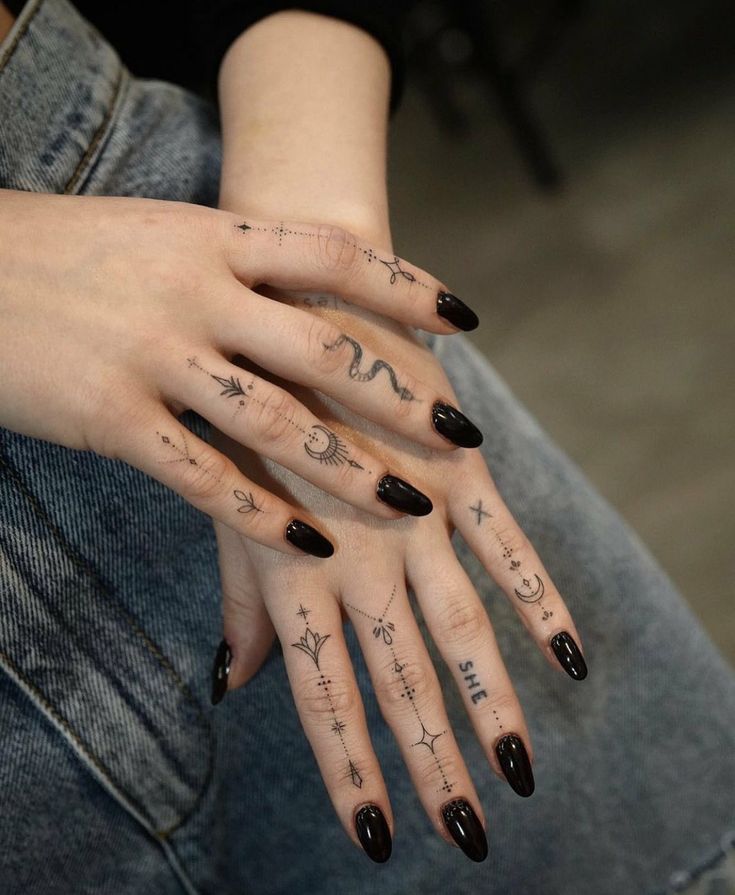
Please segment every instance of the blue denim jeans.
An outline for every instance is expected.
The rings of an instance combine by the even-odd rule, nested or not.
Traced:
[[[584,639],[591,674],[581,685],[551,671],[501,595],[459,537],[455,548],[490,611],[500,645],[526,713],[535,747],[536,793],[523,801],[490,773],[444,665],[437,663],[453,724],[488,815],[489,859],[477,866],[436,837],[418,802],[395,744],[381,718],[351,631],[347,636],[397,819],[393,858],[376,866],[351,844],[337,822],[294,710],[279,649],[274,649],[257,678],[213,709],[209,702],[210,668],[222,632],[216,542],[210,519],[155,481],[124,463],[0,430],[0,891],[5,895],[225,895],[467,893],[490,895],[662,895],[671,891],[722,895],[735,877],[735,677],[643,545],[523,409],[485,360],[460,336],[432,344],[467,411],[487,435],[482,449],[502,493],[564,594]],[[107,42],[64,0],[30,0],[0,48],[0,187],[39,192],[141,196],[216,205],[221,150],[216,109],[198,97],[163,82],[132,78]],[[188,411],[181,422],[205,439],[209,423]]]

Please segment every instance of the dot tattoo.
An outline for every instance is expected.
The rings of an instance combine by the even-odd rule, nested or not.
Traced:
[[[445,734],[446,730],[435,733],[430,731],[416,705],[415,698],[416,689],[411,685],[404,672],[408,664],[399,660],[395,647],[393,636],[396,630],[394,623],[388,620],[387,616],[396,594],[397,588],[395,584],[385,607],[379,616],[375,616],[349,603],[344,604],[374,623],[372,634],[377,639],[381,639],[388,648],[392,658],[392,670],[400,679],[402,686],[401,698],[406,700],[410,704],[420,726],[421,736],[417,741],[411,744],[412,748],[420,746],[426,747],[432,755],[442,780],[442,785],[439,790],[444,792],[451,793],[455,784],[449,781],[445,771],[443,762],[437,751],[436,742]]]
[[[314,663],[319,673],[319,679],[316,685],[327,700],[332,717],[330,729],[339,739],[347,761],[346,778],[350,779],[351,783],[358,788],[362,787],[363,779],[351,758],[344,735],[347,726],[345,722],[338,718],[335,704],[330,689],[332,682],[320,666],[320,654],[326,642],[330,638],[330,634],[322,635],[312,630],[307,623],[304,635],[300,637],[298,642],[290,644],[306,654]],[[312,611],[300,604],[299,610],[295,613],[305,620]]]
[[[413,393],[406,387],[399,384],[395,371],[389,363],[381,359],[376,359],[368,371],[364,372],[359,369],[363,356],[363,348],[356,340],[342,333],[332,344],[322,343],[326,352],[336,350],[344,344],[349,343],[353,350],[353,357],[348,370],[348,374],[351,379],[360,382],[372,381],[383,368],[388,374],[393,391],[398,395],[401,401],[419,401]]]

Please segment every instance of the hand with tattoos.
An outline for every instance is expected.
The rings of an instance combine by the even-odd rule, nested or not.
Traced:
[[[491,623],[469,577],[455,555],[449,536],[455,526],[505,594],[551,666],[580,681],[588,674],[574,622],[541,560],[504,504],[478,451],[443,452],[427,446],[417,447],[400,436],[360,419],[323,397],[304,391],[299,397],[325,420],[340,441],[355,441],[415,483],[432,500],[435,512],[423,519],[405,519],[392,526],[331,498],[270,463],[262,463],[224,436],[215,436],[222,450],[255,479],[277,480],[288,499],[316,509],[339,547],[329,564],[274,553],[243,541],[235,532],[216,524],[224,595],[224,640],[215,659],[212,700],[217,703],[229,688],[241,686],[257,669],[277,632],[298,712],[336,810],[348,834],[377,862],[389,858],[393,818],[379,764],[372,748],[361,701],[342,630],[343,614],[354,625],[383,715],[394,732],[423,805],[439,835],[458,844],[472,860],[483,860],[487,852],[482,809],[447,718],[437,676],[409,603],[407,587],[412,587],[431,635],[453,675],[493,771],[524,797],[533,793],[532,750],[522,710],[497,647]],[[330,296],[280,293],[282,299],[351,332],[362,350],[377,353],[389,363],[407,362],[426,384],[455,401],[450,385],[435,357],[405,329],[377,319]],[[389,381],[376,379],[362,385],[387,401],[392,397]],[[333,376],[351,379],[348,358]],[[421,412],[412,403],[408,414]]]
[[[283,288],[339,290],[348,300],[436,333],[448,333],[477,324],[477,318],[437,280],[392,253],[386,254],[337,226],[247,218],[211,208],[146,199],[46,195],[0,190],[0,315],[4,342],[0,402],[0,425],[24,434],[126,461],[163,482],[199,508],[257,543],[291,554],[330,557],[334,547],[293,505],[250,480],[223,454],[197,438],[176,417],[191,408],[235,440],[376,517],[396,521],[402,514],[425,515],[433,509],[428,498],[369,450],[334,431],[289,392],[258,375],[259,368],[319,390],[390,429],[439,452],[480,443],[479,431],[431,384],[422,382],[401,358],[389,363],[334,323],[256,293],[253,288],[264,281]],[[242,353],[253,367],[247,375],[231,360]]]

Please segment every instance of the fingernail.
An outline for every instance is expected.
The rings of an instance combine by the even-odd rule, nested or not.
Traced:
[[[551,639],[550,644],[562,668],[575,680],[582,680],[587,677],[588,671],[585,661],[575,641],[569,633],[563,631],[556,635]]]
[[[415,516],[424,516],[430,514],[433,508],[431,500],[425,495],[407,482],[393,475],[385,475],[379,480],[376,491],[378,499],[399,511]]]
[[[467,448],[477,448],[483,441],[483,436],[479,429],[463,414],[456,408],[444,402],[436,401],[432,409],[432,421],[435,428],[438,432],[456,445]]]
[[[332,543],[314,528],[301,520],[293,519],[287,524],[285,536],[287,540],[296,547],[308,554],[323,558],[331,557],[335,551]]]
[[[438,315],[445,319],[454,326],[464,331],[470,331],[476,329],[479,324],[479,317],[460,299],[451,293],[440,291],[438,295],[437,303],[436,307]]]
[[[367,805],[360,809],[355,818],[356,831],[360,842],[367,855],[376,863],[385,863],[389,858],[392,851],[392,841],[390,831],[386,820],[380,808],[375,805]]]
[[[517,735],[509,734],[500,739],[495,748],[497,756],[504,774],[509,784],[518,795],[528,797],[534,792],[535,786],[531,765],[523,742]]]
[[[471,805],[464,799],[456,799],[446,804],[442,809],[442,813],[445,825],[455,842],[470,859],[476,862],[484,861],[488,852],[487,839],[483,828]]]
[[[217,705],[224,697],[227,691],[227,686],[232,657],[232,653],[226,640],[223,639],[220,644],[216,653],[212,670],[211,704]]]

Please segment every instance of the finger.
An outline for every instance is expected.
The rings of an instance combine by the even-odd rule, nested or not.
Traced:
[[[231,438],[286,467],[334,496],[378,516],[395,520],[401,512],[424,516],[432,510],[431,501],[417,489],[392,473],[383,462],[324,425],[321,420],[285,390],[228,362],[216,353],[202,349],[179,363],[169,355],[163,363],[171,367],[166,376],[172,396],[207,419]]]
[[[214,338],[225,355],[242,354],[260,366],[289,381],[319,390],[386,428],[434,449],[448,450],[457,446],[476,447],[482,442],[482,434],[447,398],[428,385],[411,376],[398,359],[376,354],[330,321],[237,286],[223,297],[223,310],[215,323]]]
[[[455,680],[476,733],[494,771],[499,778],[506,780],[519,795],[527,797],[533,793],[532,752],[528,730],[519,701],[499,651],[490,621],[470,580],[445,539],[444,544],[424,544],[420,555],[409,555],[408,576],[433,639]]]
[[[251,287],[265,282],[277,288],[322,289],[337,292],[347,300],[404,323],[426,330],[442,334],[475,329],[479,321],[474,312],[433,276],[391,252],[372,246],[355,235],[337,226],[287,221],[262,221],[249,218],[244,220],[233,215],[228,217],[230,233],[229,262],[239,279]]]
[[[252,562],[243,543],[241,534],[215,520],[214,528],[218,546],[218,556],[223,605],[223,634],[226,647],[219,650],[213,673],[212,704],[220,702],[227,690],[242,686],[254,676],[270,651],[275,638],[275,632],[261,595]]]
[[[483,816],[477,795],[450,726],[436,673],[410,607],[402,578],[373,580],[367,587],[357,575],[353,583],[343,594],[343,604],[356,630],[382,714],[394,733],[421,801],[439,834],[448,842],[455,841],[472,860],[484,860],[487,850]]]
[[[450,516],[467,543],[505,594],[548,662],[557,669],[561,666],[575,681],[587,677],[587,667],[582,650],[581,641],[573,620],[559,592],[534,549],[502,500],[483,463],[482,468],[473,479],[473,489],[460,488],[450,496]]]
[[[390,856],[393,820],[385,784],[371,743],[362,702],[343,635],[339,607],[334,599],[304,584],[303,577],[291,588],[281,586],[277,595],[266,594],[268,604],[283,649],[285,664],[301,723],[314,753],[322,776],[339,819],[354,843],[359,843],[374,861],[383,862]],[[284,598],[283,593],[300,593],[298,605],[293,598]]]
[[[194,506],[256,542],[284,553],[328,557],[335,551],[332,543],[304,518],[305,514],[259,486],[243,475],[231,460],[188,430],[163,406],[153,399],[140,396],[134,403],[134,411],[117,415],[109,428],[107,445],[100,452],[107,456],[121,459],[145,472],[176,492]]]

